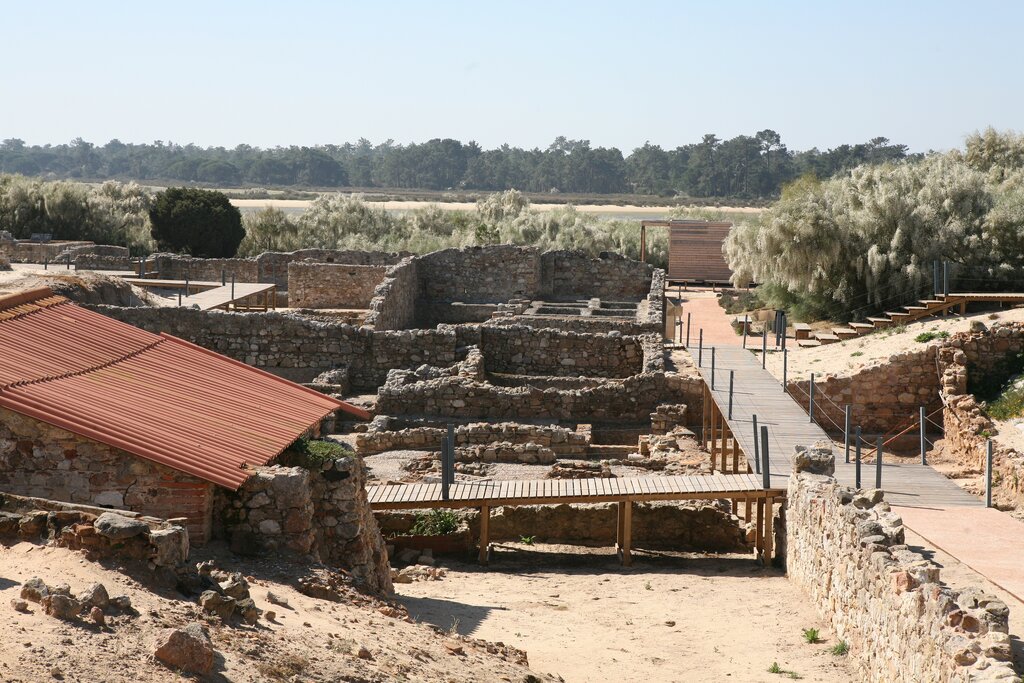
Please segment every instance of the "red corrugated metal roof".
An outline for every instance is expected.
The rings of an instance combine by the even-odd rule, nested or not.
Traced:
[[[156,335],[80,307],[46,289],[0,299],[0,406],[235,490],[251,475],[242,467],[266,464],[320,419],[339,408],[368,420],[368,412],[166,334]]]

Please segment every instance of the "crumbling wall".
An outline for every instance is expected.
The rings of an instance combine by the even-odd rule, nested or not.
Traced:
[[[72,261],[76,269],[89,270],[120,271],[129,271],[138,272],[138,259],[133,259],[126,254],[118,255],[99,254],[90,251],[76,255]]]
[[[618,378],[628,377],[641,371],[643,363],[643,349],[640,337],[599,335],[562,332],[550,329],[536,329],[521,325],[517,326],[482,326],[481,331],[481,343],[487,372],[535,375],[577,375]]]
[[[223,277],[230,282],[233,276],[237,282],[254,283],[259,281],[257,261],[251,258],[200,258],[170,253],[156,253],[150,258],[159,278],[163,279],[200,281],[221,282]]]
[[[58,260],[63,262],[68,255],[73,263],[76,254],[81,252],[88,251],[97,247],[92,241],[66,241],[34,242],[27,240],[1,240],[0,245],[0,251],[7,255],[10,262],[15,263],[41,263],[48,262],[52,263]]]
[[[414,324],[416,317],[416,304],[419,297],[419,282],[417,276],[417,259],[409,257],[402,260],[387,271],[383,280],[377,285],[369,305],[370,311],[366,318],[366,324],[378,330],[395,330],[406,329]]]
[[[1007,605],[975,588],[958,592],[942,586],[939,567],[905,545],[902,521],[882,499],[881,491],[858,492],[838,485],[832,477],[801,472],[790,478],[785,512],[787,569],[789,577],[809,595],[818,612],[847,643],[862,680],[882,682],[1013,680]]]
[[[507,245],[442,250],[419,257],[417,261],[420,295],[427,302],[501,303],[510,299],[526,297],[535,298],[540,289],[541,266],[540,253],[536,248]]]
[[[395,253],[387,252],[320,249],[311,248],[288,252],[265,252],[256,257],[259,282],[274,283],[281,289],[288,287],[288,268],[290,263],[302,261],[370,266],[389,266],[397,263],[402,259],[410,255],[408,252]]]
[[[457,332],[453,327],[442,326],[432,330],[375,331],[369,328],[357,328],[344,323],[326,322],[280,312],[252,313],[235,313],[219,311],[201,311],[184,308],[125,308],[95,305],[96,311],[155,333],[165,332],[254,366],[272,371],[295,381],[308,382],[325,370],[347,366],[351,385],[355,389],[375,389],[385,381],[388,371],[394,368],[416,368],[423,364],[447,365],[456,362]]]
[[[649,264],[627,258],[614,252],[602,252],[598,258],[593,258],[581,251],[558,250],[546,252],[541,255],[541,296],[545,298],[561,299],[598,298],[613,301],[635,301],[645,298],[649,292],[654,268]]]
[[[577,457],[584,454],[590,441],[590,432],[578,432],[570,428],[553,425],[535,425],[510,422],[493,423],[474,423],[455,426],[456,446],[483,446],[496,443],[522,444],[531,443],[548,448],[557,455],[564,457]],[[446,428],[425,426],[390,430],[388,416],[379,416],[373,420],[368,431],[356,435],[356,452],[366,455],[393,450],[419,450],[434,451],[441,449],[441,442],[447,433]]]
[[[187,526],[192,543],[203,544],[209,538],[214,485],[192,476],[140,458],[131,454],[0,407],[0,489],[13,494],[95,506],[126,509],[157,518],[187,518]]]
[[[376,288],[383,280],[388,269],[386,266],[369,266],[333,263],[318,263],[306,261],[293,261],[288,266],[288,294],[289,306],[295,308],[368,308]]]
[[[646,373],[580,390],[539,389],[532,387],[503,387],[486,384],[462,377],[446,377],[419,381],[412,372],[395,370],[389,374],[388,380],[378,393],[377,413],[391,415],[420,415],[449,416],[461,418],[540,419],[594,421],[647,421],[658,404],[665,403],[683,403],[685,395],[700,391],[700,379],[662,373]]]
[[[371,512],[365,491],[365,468],[360,458],[353,456],[335,459],[305,461],[300,465],[262,467],[236,492],[222,490],[218,500],[218,533],[229,539],[233,551],[243,554],[259,555],[277,552],[291,552],[345,568],[366,587],[375,591],[391,591],[390,570],[382,537]]]

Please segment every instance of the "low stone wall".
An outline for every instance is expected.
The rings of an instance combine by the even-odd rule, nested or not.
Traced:
[[[638,503],[633,506],[633,544],[645,548],[703,552],[745,552],[749,549],[741,523],[723,507],[712,503],[693,502],[689,503]],[[505,507],[492,510],[488,536],[495,542],[520,540],[525,535],[544,543],[589,544],[610,545],[616,543],[616,510],[614,504],[562,505]],[[415,513],[400,513],[387,511],[375,513],[385,536],[407,533],[415,522]],[[476,538],[479,532],[479,514],[476,510],[457,513],[469,525],[471,537]]]
[[[165,332],[259,368],[266,369],[299,382],[310,382],[323,371],[344,366],[348,368],[350,385],[356,389],[375,389],[383,383],[392,368],[416,368],[425,363],[442,366],[456,362],[457,333],[454,328],[443,326],[433,330],[377,331],[277,312],[257,313],[232,313],[220,311],[201,311],[184,308],[126,308],[107,306],[93,306],[96,311],[155,333]]]
[[[131,454],[0,407],[0,490],[19,495],[87,505],[125,509],[158,518],[186,518],[189,535],[194,544],[204,544],[209,537],[214,485],[192,476],[137,457]]]
[[[594,334],[604,334],[615,332],[625,335],[636,335],[660,332],[656,324],[641,324],[634,321],[601,317],[567,316],[517,315],[501,311],[499,306],[490,319],[485,324],[489,326],[512,326],[523,325],[538,329],[551,329],[561,331]]]
[[[288,266],[288,292],[289,306],[295,308],[368,308],[378,285],[383,281],[388,270],[387,266],[366,266],[347,264],[306,262],[293,261]]]
[[[513,374],[589,376],[621,378],[636,374],[641,370],[643,359],[641,340],[637,337],[584,334],[546,329],[537,330],[526,326],[482,326],[481,341],[487,371]]]
[[[366,324],[378,330],[399,330],[411,327],[416,319],[416,302],[419,296],[416,259],[410,257],[404,259],[389,269],[385,274],[385,278],[377,285],[369,305],[370,311],[366,318]]]
[[[286,452],[281,458],[288,466],[261,467],[237,492],[221,490],[217,506],[221,525],[217,532],[230,539],[232,550],[244,554],[262,555],[268,552],[292,552],[347,569],[364,586],[372,591],[387,592],[392,590],[390,572],[385,547],[365,493],[366,472],[361,459],[356,456],[318,461],[303,460]]]
[[[646,421],[659,403],[685,403],[684,396],[701,391],[698,379],[660,373],[647,373],[581,390],[544,390],[528,387],[499,387],[459,377],[450,377],[418,381],[411,372],[392,370],[386,383],[378,392],[377,413],[391,415],[428,415],[483,419],[541,419],[591,421]]]
[[[85,241],[68,241],[34,242],[27,240],[1,240],[0,245],[0,252],[4,253],[12,263],[35,263],[54,262],[70,256],[73,263],[76,254],[97,247],[93,242]]]
[[[511,422],[475,423],[455,427],[455,446],[483,446],[498,443],[522,444],[533,443],[550,449],[556,454],[562,456],[578,456],[584,454],[589,444],[589,433],[581,433],[569,428],[550,425],[534,425]],[[379,416],[371,423],[369,431],[355,435],[357,452],[364,455],[379,453],[391,450],[421,450],[432,451],[440,449],[442,440],[448,431],[443,427],[415,427],[392,431],[388,430],[389,417]]]
[[[592,258],[583,251],[546,251],[541,257],[541,297],[570,299],[595,297],[611,301],[635,301],[645,298],[649,292],[654,268],[649,264],[633,260],[612,252],[602,252],[598,258]]]
[[[72,262],[76,269],[87,270],[122,271],[130,271],[137,274],[138,270],[138,260],[130,258],[127,254],[121,255],[107,255],[88,252],[76,255]]]
[[[940,383],[936,361],[937,344],[931,344],[921,349],[889,357],[887,361],[866,367],[851,376],[815,376],[815,411],[819,424],[834,434],[842,429],[844,422],[843,406],[851,405],[851,425],[862,427],[865,433],[884,433],[917,418],[919,406],[927,406],[930,411],[938,407]],[[792,381],[788,382],[791,397],[807,409],[809,401],[809,380]]]
[[[880,490],[860,493],[838,485],[832,477],[801,472],[790,478],[785,516],[786,532],[785,551],[789,578],[807,593],[818,612],[848,645],[861,680],[889,683],[931,681],[980,681],[1017,679],[1009,662],[1011,656],[1007,605],[973,588],[959,592],[941,586],[939,567],[904,545],[903,523],[883,500]]]
[[[666,272],[662,269],[655,269],[652,274],[651,283],[645,301],[637,311],[637,323],[645,328],[649,327],[660,334],[664,334],[665,318],[665,303],[664,294],[666,279]]]
[[[59,501],[0,493],[0,542],[47,540],[55,545],[83,551],[88,560],[112,558],[124,561],[145,561],[155,568],[179,566],[186,561],[190,549],[188,531],[179,523],[185,520],[166,520],[122,510],[111,510],[92,506],[76,505]]]
[[[156,253],[150,257],[159,278],[164,279],[202,281],[221,282],[223,275],[229,282],[233,277],[237,282],[252,283],[259,282],[259,272],[256,259],[246,258],[198,258],[170,253]]]

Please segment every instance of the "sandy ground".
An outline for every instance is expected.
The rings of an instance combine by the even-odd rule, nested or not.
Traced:
[[[578,212],[597,215],[613,215],[617,217],[635,216],[639,218],[665,216],[675,207],[623,205],[573,205]],[[476,211],[476,202],[436,202],[407,200],[399,201],[367,202],[375,207],[391,211],[409,211],[434,206],[438,206],[447,210],[464,211]],[[272,206],[281,209],[304,210],[310,206],[312,200],[278,199],[231,199],[231,203],[238,208],[256,210]],[[759,214],[764,209],[752,207],[694,207],[694,210],[748,214]],[[566,207],[564,204],[548,204],[532,203],[531,208],[537,211],[546,212]]]
[[[760,568],[748,555],[707,556],[676,553],[638,554],[632,568],[622,568],[609,550],[567,546],[506,544],[496,551],[490,569],[456,561],[443,561],[449,572],[445,580],[396,586],[401,599],[413,617],[477,637],[495,639],[529,651],[532,669],[559,675],[571,683],[614,681],[775,681],[786,677],[766,671],[774,663],[808,681],[856,681],[848,661],[829,652],[836,641],[816,617],[804,595],[777,570]],[[823,642],[811,645],[802,641],[803,628],[819,628]]]
[[[257,626],[223,625],[212,617],[207,624],[218,655],[212,674],[200,680],[262,683],[277,681],[330,682],[339,681],[525,681],[531,670],[499,655],[490,654],[480,645],[381,612],[385,604],[360,595],[341,603],[315,599],[297,592],[290,583],[306,570],[299,566],[269,561],[243,561],[208,549],[193,553],[192,562],[213,556],[223,568],[242,571],[249,578],[251,595],[259,608],[278,612],[273,622],[261,618]],[[0,663],[0,681],[24,683],[53,680],[75,681],[83,683],[186,680],[151,657],[156,639],[164,629],[204,619],[196,603],[175,592],[152,591],[124,573],[84,560],[79,552],[21,543],[9,548],[0,546]],[[37,603],[29,603],[31,612],[25,615],[11,609],[8,602],[19,594],[21,582],[37,575],[49,584],[68,583],[74,593],[97,581],[103,583],[111,595],[129,595],[137,615],[112,617],[104,629],[82,622],[66,623],[43,614]],[[289,602],[289,607],[273,606],[266,599],[268,589]],[[359,646],[368,648],[371,659],[356,657]],[[463,654],[453,654],[446,645],[461,646]]]
[[[866,366],[883,364],[893,355],[924,348],[926,344],[913,339],[925,331],[945,331],[952,335],[957,332],[968,331],[971,320],[978,320],[988,326],[998,322],[1024,321],[1024,307],[943,318],[933,318],[908,323],[903,332],[893,333],[887,330],[880,330],[864,336],[836,343],[813,348],[799,348],[792,339],[787,340],[788,358],[788,379],[807,379],[811,371],[820,377],[828,374],[847,376],[855,373]],[[774,376],[782,378],[782,355],[770,352],[767,362],[767,368]],[[938,340],[929,343],[938,344]]]

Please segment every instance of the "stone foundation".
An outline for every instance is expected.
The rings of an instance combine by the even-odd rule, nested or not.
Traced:
[[[556,454],[565,457],[584,455],[589,444],[589,433],[582,433],[566,427],[523,424],[511,422],[494,423],[475,423],[454,427],[456,446],[485,446],[498,443],[521,444],[531,443],[548,448]],[[420,450],[435,451],[440,449],[442,440],[448,431],[442,427],[414,427],[390,431],[388,418],[380,415],[372,422],[368,431],[356,435],[356,448],[359,453],[365,455],[394,450]]]

